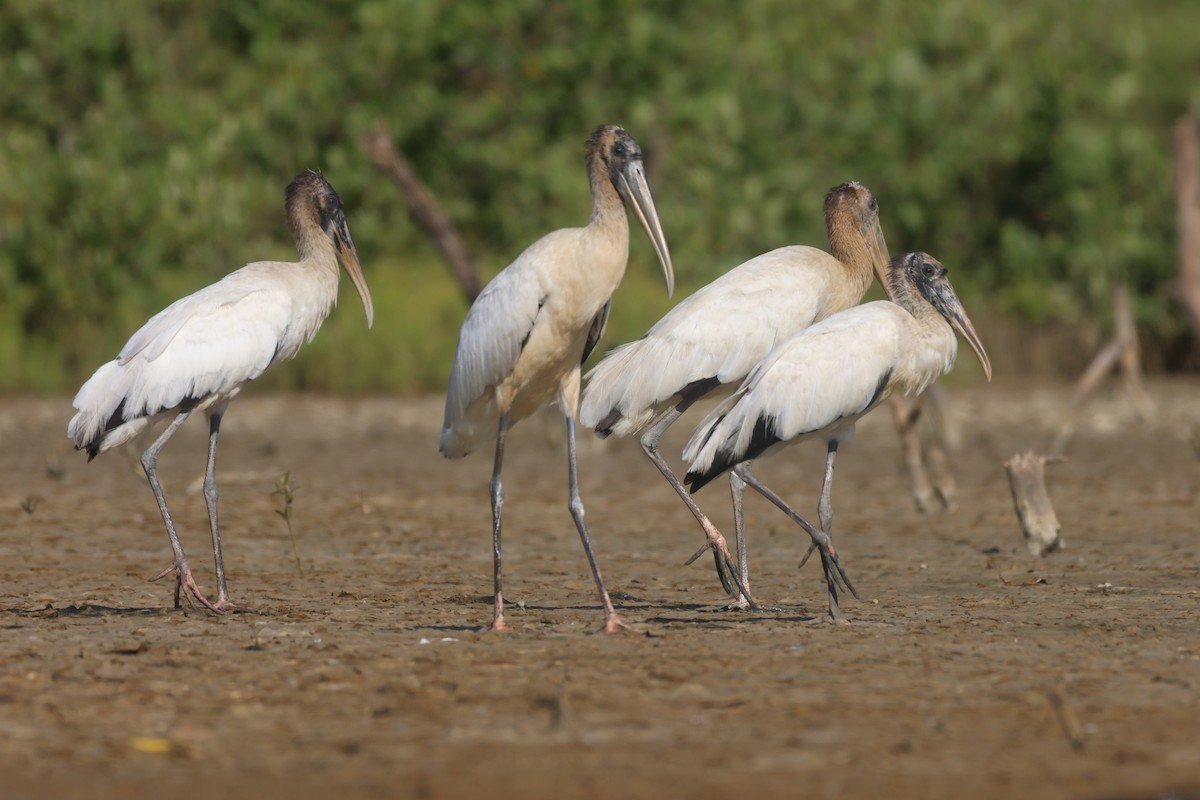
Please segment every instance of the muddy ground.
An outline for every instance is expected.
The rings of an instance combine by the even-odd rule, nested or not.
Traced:
[[[225,550],[232,595],[262,613],[221,618],[171,607],[171,586],[146,581],[170,562],[167,540],[132,446],[89,463],[65,444],[68,398],[5,399],[0,404],[0,791],[5,798],[282,797],[939,797],[1103,798],[1200,796],[1200,443],[1200,383],[1152,382],[1159,410],[1143,424],[1117,389],[1090,405],[1064,463],[1048,467],[1049,488],[1064,529],[1065,551],[1034,559],[1022,544],[1001,462],[1021,448],[1045,449],[1052,414],[1066,402],[1069,387],[979,387],[950,393],[961,439],[954,458],[960,504],[951,512],[916,513],[889,418],[876,414],[840,454],[834,497],[836,540],[862,598],[843,601],[849,625],[826,624],[819,568],[796,569],[806,539],[759,497],[748,501],[752,589],[777,612],[729,611],[707,558],[682,566],[702,538],[688,514],[631,441],[588,442],[579,456],[584,498],[602,567],[631,635],[597,635],[602,615],[565,502],[564,457],[558,425],[532,419],[515,429],[508,448],[505,561],[512,636],[479,632],[490,619],[489,451],[448,463],[435,452],[441,399],[266,397],[248,391],[225,418],[220,464]],[[213,588],[206,516],[198,485],[204,459],[204,424],[185,425],[159,464],[201,587]],[[807,444],[761,465],[758,473],[808,512],[815,506],[823,452]],[[300,570],[273,490],[289,470]],[[716,483],[699,495],[720,525],[730,528],[725,489]],[[677,452],[686,434],[682,425],[663,449]]]

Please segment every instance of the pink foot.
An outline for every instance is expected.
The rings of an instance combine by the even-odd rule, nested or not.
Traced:
[[[175,608],[181,608],[180,598],[181,594],[193,610],[203,609],[213,614],[222,615],[229,613],[258,613],[253,609],[236,605],[227,598],[221,598],[215,603],[211,602],[203,595],[195,581],[189,566],[185,564],[169,566],[151,580],[152,582],[161,580],[169,575],[174,574],[175,578]]]
[[[728,547],[726,539],[714,528],[706,528],[706,543],[683,563],[686,567],[695,561],[707,551],[711,551],[719,560],[723,560],[727,563],[733,563],[732,554]]]
[[[606,634],[613,634],[630,632],[632,630],[614,613],[606,617],[600,632]]]
[[[257,614],[261,613],[257,609],[236,604],[231,601],[227,598],[220,599],[214,604],[213,609],[217,614],[236,613],[244,613]]]
[[[740,595],[736,600],[725,606],[724,610],[729,611],[739,611],[758,610],[758,606],[756,604],[752,604],[744,595]]]

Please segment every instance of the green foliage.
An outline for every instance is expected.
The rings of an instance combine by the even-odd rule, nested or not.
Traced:
[[[8,0],[0,9],[0,320],[0,389],[68,389],[108,357],[154,310],[251,260],[290,257],[281,190],[300,168],[321,168],[342,194],[378,307],[377,329],[368,333],[348,301],[278,384],[350,390],[438,389],[445,378],[463,308],[394,189],[357,150],[356,137],[382,123],[441,200],[478,256],[494,272],[540,234],[588,217],[581,144],[599,122],[621,122],[641,141],[683,289],[700,284],[753,254],[787,243],[823,243],[820,202],[828,187],[854,177],[875,189],[891,250],[927,249],[949,264],[961,293],[999,313],[1078,324],[1107,313],[1108,288],[1116,277],[1131,282],[1146,340],[1177,352],[1187,332],[1165,290],[1175,265],[1169,128],[1196,99],[1193,76],[1200,74],[1200,6],[1187,0],[1014,3],[1006,0],[811,3],[633,2],[370,0],[260,0],[255,3],[152,0]],[[619,292],[608,339],[636,337],[665,307],[648,244],[634,241],[629,285]]]
[[[298,547],[293,524],[294,508],[294,499],[296,486],[290,482],[290,471],[285,471],[277,481],[276,488],[272,494],[281,496],[283,507],[275,512],[284,520],[288,530],[298,574],[303,576],[303,567],[298,551]]]

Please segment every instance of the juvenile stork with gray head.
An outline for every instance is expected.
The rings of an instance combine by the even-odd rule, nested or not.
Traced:
[[[785,246],[756,257],[736,267],[682,301],[637,340],[614,349],[586,377],[580,420],[600,436],[639,434],[641,447],[699,522],[708,542],[690,561],[711,548],[723,587],[744,607],[758,607],[750,594],[742,509],[745,483],[737,473],[729,472],[739,562],[735,570],[724,537],[694,501],[659,452],[659,438],[694,402],[722,391],[731,392],[775,345],[815,322],[858,304],[876,274],[881,281],[889,258],[875,198],[868,188],[855,181],[831,188],[823,204],[830,253],[810,246]]]
[[[164,521],[174,560],[155,580],[175,575],[175,606],[179,608],[181,592],[191,605],[216,613],[251,610],[232,603],[228,593],[218,524],[215,467],[219,428],[226,409],[245,383],[258,377],[271,365],[294,357],[304,342],[311,341],[337,300],[339,260],[362,299],[369,328],[373,321],[373,304],[337,192],[318,172],[308,171],[298,174],[285,191],[286,214],[300,258],[298,262],[263,261],[247,264],[216,283],[180,299],[150,319],[123,347],[116,359],[101,366],[79,391],[72,402],[78,411],[69,422],[67,435],[92,458],[130,440],[165,417],[175,417],[161,434],[143,453],[140,459]],[[213,602],[199,590],[166,503],[156,470],[158,453],[179,427],[195,412],[205,412],[209,423],[208,459],[203,487],[210,523],[218,594]]]
[[[585,523],[577,479],[575,422],[579,405],[581,366],[601,338],[608,316],[612,296],[623,276],[628,258],[629,226],[622,200],[636,216],[651,240],[666,276],[668,295],[673,291],[673,270],[668,249],[644,172],[641,148],[627,132],[616,126],[601,126],[587,142],[586,161],[592,196],[592,217],[587,227],[556,230],[535,242],[486,286],[469,310],[461,330],[447,394],[439,450],[450,459],[464,456],[494,435],[496,445],[490,492],[493,525],[494,599],[493,631],[511,630],[504,617],[501,571],[501,523],[504,495],[501,476],[506,430],[553,400],[558,402],[567,420],[569,506],[604,607],[604,632],[625,630],[603,583]]]
[[[829,616],[836,621],[841,619],[837,601],[838,575],[854,591],[841,568],[831,542],[832,514],[830,499],[833,451],[853,434],[855,422],[897,391],[918,394],[953,366],[957,350],[956,330],[975,351],[990,382],[991,366],[985,350],[948,279],[946,268],[926,253],[908,253],[891,261],[886,276],[895,301],[878,301],[857,306],[830,317],[792,336],[773,350],[729,399],[717,407],[697,428],[683,454],[689,465],[685,481],[694,493],[726,470],[732,470],[807,531],[821,556],[829,597]],[[821,529],[817,529],[747,470],[751,461],[810,438],[825,441],[830,452],[818,507]]]

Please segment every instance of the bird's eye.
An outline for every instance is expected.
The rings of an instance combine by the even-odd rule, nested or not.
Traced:
[[[872,211],[877,210],[877,204],[875,200],[871,199],[868,203],[868,209]]]
[[[922,270],[923,274],[928,277],[934,276],[935,271],[931,264],[924,264]]]
[[[614,155],[621,156],[625,154],[625,148],[623,144],[618,144],[613,148]]]

